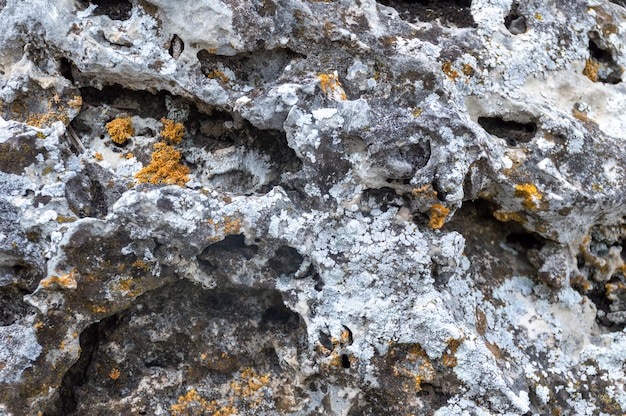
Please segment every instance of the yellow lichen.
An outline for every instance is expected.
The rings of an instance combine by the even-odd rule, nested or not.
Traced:
[[[431,208],[429,227],[433,229],[440,229],[443,225],[447,216],[450,212],[449,209],[440,204],[434,204]]]
[[[539,193],[536,186],[532,184],[527,183],[525,184],[516,185],[514,195],[519,198],[523,198],[522,205],[529,210],[533,210],[537,209],[538,202],[542,200],[543,196]]]
[[[431,197],[435,198],[437,195],[437,191],[434,190],[430,184],[428,184],[421,186],[422,187],[412,189],[411,194],[415,197]]]
[[[450,338],[447,342],[448,349],[443,355],[442,360],[444,365],[449,367],[453,367],[457,365],[457,359],[455,355],[459,347],[463,343],[464,339],[463,338],[459,339]]]
[[[119,369],[115,368],[112,368],[111,372],[109,374],[109,378],[111,378],[113,380],[117,380],[120,376],[121,373]]]
[[[135,176],[140,183],[161,184],[175,184],[183,187],[189,180],[188,175],[190,171],[189,168],[179,163],[182,154],[173,147],[162,142],[154,144],[155,151],[151,157],[152,159],[150,164],[139,171]]]
[[[76,269],[72,269],[69,273],[58,276],[53,275],[40,281],[40,286],[44,288],[51,288],[51,287],[63,289],[77,289],[77,282],[78,272]]]
[[[523,215],[517,212],[503,211],[499,210],[494,212],[493,211],[493,215],[498,221],[503,222],[514,221],[522,224],[526,224],[526,220]]]
[[[423,110],[422,108],[415,108],[411,113],[412,116],[414,117],[418,117],[422,114]]]
[[[442,66],[442,70],[447,77],[453,82],[456,82],[458,77],[459,77],[459,73],[456,70],[452,69],[452,63],[448,61],[449,62],[445,62]]]
[[[102,161],[104,159],[101,153],[96,152],[94,155],[94,158],[98,161]]]
[[[583,75],[587,76],[591,81],[596,82],[598,81],[598,71],[600,68],[600,64],[594,60],[592,59],[587,59],[585,64],[585,68],[583,70]]]
[[[320,87],[325,94],[331,98],[340,100],[342,101],[348,99],[336,73],[327,73],[318,75],[318,79],[320,83]]]
[[[179,396],[177,404],[173,404],[170,408],[173,416],[194,415],[203,415],[206,411],[210,409],[210,403],[197,393],[196,389],[192,389],[184,396]]]
[[[228,83],[229,79],[225,73],[219,70],[213,70],[206,75],[210,79],[215,79],[219,80],[224,83]]]
[[[133,262],[131,266],[137,268],[141,269],[145,271],[149,271],[150,268],[148,264],[144,261],[140,259],[138,259],[134,262]]]
[[[66,223],[70,223],[76,221],[77,219],[76,217],[72,217],[68,216],[58,215],[57,218],[57,223],[61,224]]]
[[[185,131],[184,124],[170,120],[166,118],[162,118],[161,121],[164,127],[163,131],[161,131],[161,135],[169,142],[175,144],[180,143],[183,137]]]
[[[123,117],[117,118],[113,120],[106,124],[106,128],[113,141],[118,144],[125,144],[129,138],[135,134],[135,132],[132,123],[131,118],[127,116],[128,117]]]
[[[195,389],[191,389],[185,396],[179,396],[178,401],[176,404],[171,405],[170,410],[172,412],[172,416],[203,416],[207,415],[216,416],[230,416],[237,415],[238,413],[237,409],[230,405],[220,407],[216,401],[214,400],[210,402],[199,395]]]
[[[79,110],[82,106],[83,102],[82,97],[78,95],[77,95],[68,101],[68,105],[72,108]]]
[[[395,376],[409,378],[410,384],[403,382],[404,390],[408,392],[412,388],[417,392],[421,391],[421,386],[424,382],[429,383],[433,381],[436,375],[434,368],[430,362],[426,353],[419,344],[415,344],[407,352],[404,360],[397,360],[392,367]],[[392,350],[391,354],[396,353]]]

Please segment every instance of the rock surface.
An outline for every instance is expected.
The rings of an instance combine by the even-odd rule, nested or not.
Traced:
[[[626,268],[621,251],[626,237],[625,131],[626,10],[623,1],[402,0],[213,0],[172,2],[163,0],[10,0],[0,2],[0,373],[0,415],[383,415],[546,414],[613,415],[626,413]]]

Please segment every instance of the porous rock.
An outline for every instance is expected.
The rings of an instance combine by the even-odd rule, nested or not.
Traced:
[[[77,1],[0,0],[0,263],[0,413],[9,415],[134,414],[167,415],[303,415],[620,414],[626,412],[626,270],[621,251],[626,235],[624,83],[626,10],[622,1],[590,0],[565,1],[237,0],[171,1],[153,0]],[[126,121],[131,137],[114,141],[105,125],[118,117]]]

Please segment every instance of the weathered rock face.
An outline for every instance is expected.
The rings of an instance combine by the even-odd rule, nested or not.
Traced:
[[[626,89],[624,85],[626,14],[623,1],[580,1],[220,0],[170,2],[162,0],[69,1],[0,1],[0,324],[0,413],[16,415],[127,414],[186,415],[613,414],[626,413],[626,268],[621,252],[626,236],[626,150]]]

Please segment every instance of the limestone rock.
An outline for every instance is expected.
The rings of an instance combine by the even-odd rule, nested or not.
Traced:
[[[162,415],[305,415],[620,414],[626,412],[626,268],[621,251],[625,240],[626,90],[624,86],[626,11],[623,1],[402,0],[213,0],[172,2],[159,0],[9,0],[0,2],[0,411],[7,415],[137,414]],[[106,124],[124,119],[124,140]]]

